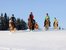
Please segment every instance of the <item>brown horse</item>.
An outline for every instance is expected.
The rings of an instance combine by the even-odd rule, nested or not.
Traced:
[[[28,19],[28,28],[31,30],[38,29],[38,24],[35,22],[34,17],[32,12],[31,12]]]
[[[30,29],[31,31],[32,27],[32,23],[30,17],[28,20],[28,29]]]
[[[28,20],[28,29],[32,30],[37,29],[38,29],[38,24],[35,22],[36,21],[30,18]],[[33,24],[33,22],[34,22],[34,23]]]
[[[15,25],[13,21],[12,20],[11,18],[9,21],[9,28],[11,32],[14,32],[15,30]]]
[[[35,23],[34,28],[37,30],[39,27],[37,23]]]
[[[46,30],[48,30],[50,26],[50,22],[49,19],[45,19],[44,26]]]

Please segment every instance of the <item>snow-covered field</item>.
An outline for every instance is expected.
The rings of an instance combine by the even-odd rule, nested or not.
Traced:
[[[58,31],[60,30],[56,31],[43,31],[39,32],[41,31],[37,32],[31,32],[33,31],[29,32],[19,31],[12,33],[8,31],[0,31],[0,50],[66,50],[66,31],[65,30],[61,31],[62,30]]]

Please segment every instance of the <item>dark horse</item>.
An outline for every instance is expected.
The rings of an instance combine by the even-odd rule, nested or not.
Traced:
[[[49,19],[45,19],[44,24],[45,29],[48,30],[50,26],[50,20]]]
[[[34,21],[32,11],[30,15],[29,14],[28,23],[28,27],[30,30],[34,30],[35,20]]]
[[[35,20],[30,18],[28,20],[28,27],[30,30],[34,30]]]

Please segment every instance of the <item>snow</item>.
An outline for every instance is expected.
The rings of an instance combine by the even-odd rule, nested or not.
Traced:
[[[59,31],[53,30],[55,31],[38,31],[40,32],[36,31],[32,31],[28,32],[30,31],[24,32],[26,31],[20,31],[12,32],[12,33],[9,31],[0,31],[0,50],[66,50],[66,31],[64,30],[57,30]]]

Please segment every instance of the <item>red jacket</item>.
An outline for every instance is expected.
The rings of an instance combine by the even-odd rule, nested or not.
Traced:
[[[29,19],[31,15],[31,17],[33,20],[34,18],[33,14],[30,14]]]
[[[32,14],[32,19],[34,19],[34,16]]]

